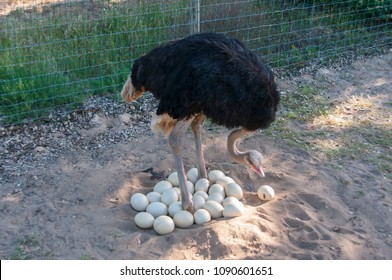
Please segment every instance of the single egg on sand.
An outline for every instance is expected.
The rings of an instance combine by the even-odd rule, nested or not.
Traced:
[[[259,198],[262,200],[268,201],[274,199],[275,195],[273,188],[267,185],[263,185],[258,188],[258,192],[257,193]]]

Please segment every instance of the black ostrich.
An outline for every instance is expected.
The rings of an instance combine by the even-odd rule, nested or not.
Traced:
[[[190,126],[194,134],[197,154],[197,165],[199,177],[207,177],[200,133],[204,121],[207,117],[213,122],[231,128],[240,128],[235,130],[229,135],[227,143],[228,151],[236,162],[247,165],[261,176],[265,176],[261,166],[263,157],[257,150],[242,152],[236,148],[236,140],[252,131],[269,126],[274,120],[280,98],[271,70],[261,63],[258,57],[241,42],[222,34],[208,33],[194,35],[158,47],[141,57],[134,63],[131,74],[128,78],[122,90],[121,95],[126,102],[132,102],[141,96],[145,91],[149,91],[160,101],[156,114],[152,119],[151,126],[153,131],[169,135],[169,143],[173,152],[179,179],[183,208],[193,212],[193,206],[186,187],[186,177],[182,160],[182,148],[181,138]]]

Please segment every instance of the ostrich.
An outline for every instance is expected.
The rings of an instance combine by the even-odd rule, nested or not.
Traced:
[[[152,130],[168,136],[169,144],[173,153],[179,180],[183,209],[193,212],[193,205],[188,193],[186,185],[186,177],[182,157],[182,148],[181,138],[190,127],[193,132],[196,146],[197,166],[199,177],[207,179],[207,175],[202,147],[201,133],[202,125],[206,118],[217,124],[230,128],[237,128],[228,136],[227,145],[228,151],[235,162],[248,166],[258,174],[264,177],[262,166],[263,156],[257,151],[240,151],[236,146],[237,141],[242,137],[255,130],[268,127],[274,120],[280,98],[271,70],[261,63],[257,56],[238,40],[222,34],[210,33],[205,33],[190,36],[158,47],[136,60],[121,93],[124,100],[129,103],[136,100],[146,91],[150,92],[160,101],[156,113],[152,118],[151,125]]]

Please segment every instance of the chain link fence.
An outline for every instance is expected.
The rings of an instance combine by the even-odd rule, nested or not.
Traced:
[[[21,0],[0,0],[0,121],[6,125],[32,121],[46,118],[55,108],[76,109],[88,96],[103,95],[118,99],[118,93],[131,69],[132,61],[159,44],[183,37],[196,32],[221,32],[238,38],[259,54],[262,59],[277,71],[288,74],[310,65],[322,65],[348,56],[373,54],[392,47],[392,0],[329,0],[264,0],[214,0],[210,1],[194,0],[130,0],[126,1],[90,0]]]

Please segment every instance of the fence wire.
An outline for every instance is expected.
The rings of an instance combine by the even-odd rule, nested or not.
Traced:
[[[87,96],[106,95],[116,98],[134,60],[159,44],[183,37],[196,32],[218,32],[237,37],[258,53],[263,60],[276,70],[291,73],[310,64],[322,64],[353,54],[370,54],[392,47],[392,0],[329,0],[283,0],[279,1],[221,0],[204,1],[198,0],[130,0],[126,1],[90,0],[1,0],[0,5],[0,122],[6,125],[46,118],[54,109],[59,107],[71,110],[78,107]]]

